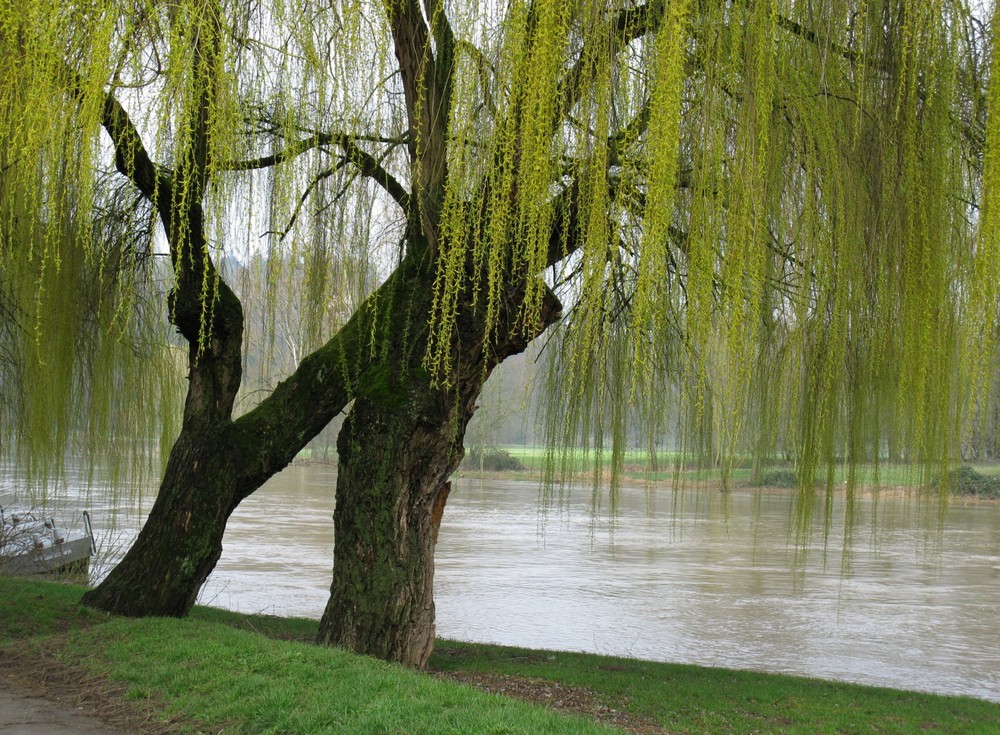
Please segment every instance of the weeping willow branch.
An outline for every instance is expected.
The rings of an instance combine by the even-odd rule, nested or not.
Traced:
[[[341,142],[345,154],[335,165],[322,170],[313,177],[299,198],[285,227],[280,231],[270,230],[263,235],[278,235],[279,239],[284,239],[292,229],[300,214],[303,206],[318,185],[335,174],[349,164],[355,164],[361,175],[370,178],[381,186],[399,205],[405,214],[410,212],[410,196],[398,181],[372,156],[349,141],[349,139]]]
[[[265,232],[263,236],[277,235],[279,240],[283,240],[292,229],[300,214],[303,206],[317,186],[323,181],[333,176],[347,164],[346,159],[342,159],[335,166],[329,167],[319,172],[313,177],[300,196],[286,225],[281,231],[271,230]]]
[[[562,81],[559,95],[562,100],[561,110],[570,111],[578,101],[584,90],[586,84],[593,81],[594,65],[596,60],[608,54],[612,57],[616,56],[626,47],[634,41],[656,31],[663,18],[667,0],[650,0],[638,6],[630,6],[620,10],[607,21],[603,29],[591,35]]]
[[[408,138],[357,134],[321,132],[317,131],[308,137],[289,144],[282,150],[270,155],[239,161],[225,162],[219,165],[220,170],[245,171],[272,167],[292,160],[303,153],[325,146],[351,144],[359,141],[364,142],[388,144],[393,147],[406,143]],[[280,131],[280,127],[271,127],[267,131],[273,133]]]
[[[431,19],[442,45],[438,52],[445,54],[440,64],[436,61],[428,36],[428,29],[417,0],[384,0],[402,81],[410,132],[408,136],[413,179],[413,185],[423,238],[432,252],[439,247],[441,210],[447,173],[446,140],[448,116],[447,103],[453,66],[454,40],[443,16],[444,10],[439,8]]]
[[[329,146],[338,146],[345,152],[341,163],[318,174],[300,200],[296,208],[297,213],[308,194],[315,185],[341,168],[343,163],[348,161],[357,166],[361,174],[376,182],[408,213],[410,206],[410,195],[402,185],[382,164],[395,148],[405,142],[405,138],[393,138],[382,136],[369,136],[341,133],[316,132],[309,137],[298,141],[273,154],[252,159],[224,163],[219,168],[231,171],[246,171],[271,167],[285,163],[308,151]],[[358,146],[358,141],[386,143],[391,145],[377,158]],[[294,214],[292,220],[283,232],[288,233],[295,218]]]
[[[133,183],[157,210],[166,232],[175,271],[175,286],[170,295],[170,317],[191,346],[190,357],[191,381],[185,406],[185,422],[211,424],[229,419],[240,380],[240,352],[242,329],[242,308],[238,299],[220,277],[208,252],[202,203],[210,166],[209,127],[210,109],[214,101],[213,88],[218,28],[208,27],[198,37],[195,52],[195,86],[198,90],[191,119],[190,141],[173,175],[153,163],[134,124],[114,95],[108,93],[104,100],[102,122],[114,145],[116,168]]]
[[[345,136],[339,143],[344,151],[345,159],[356,165],[361,173],[377,183],[396,201],[405,213],[409,213],[411,205],[411,196],[395,177],[391,175],[377,159],[355,144],[354,139]],[[388,156],[388,150],[383,157]]]
[[[822,48],[827,48],[843,58],[851,62],[863,61],[862,55],[850,48],[823,38],[814,31],[791,19],[779,13],[776,17],[778,26],[803,39]]]
[[[170,203],[173,197],[172,179],[170,173],[154,164],[150,158],[142,139],[126,111],[114,96],[109,93],[105,99],[102,123],[110,137],[115,151],[115,162],[117,170],[132,182],[136,187],[157,209],[165,227],[169,227],[172,219]]]
[[[235,421],[234,428],[237,445],[242,445],[251,437],[268,437],[266,449],[246,459],[246,477],[240,484],[248,488],[290,462],[297,452],[356,396],[385,380],[376,370],[384,356],[381,352],[385,345],[399,345],[399,335],[392,331],[399,326],[395,321],[413,308],[412,300],[427,298],[434,275],[434,265],[425,258],[421,249],[410,248],[398,266],[382,286],[364,302],[343,327],[322,347],[302,360],[295,372],[254,409]],[[583,245],[578,230],[579,187],[573,185],[558,193],[557,217],[552,223],[548,265],[554,265]],[[418,323],[420,331],[430,328],[422,311]],[[518,276],[512,274],[511,288],[516,289]],[[559,302],[548,290],[550,306]],[[419,341],[419,335],[409,334],[406,339]]]

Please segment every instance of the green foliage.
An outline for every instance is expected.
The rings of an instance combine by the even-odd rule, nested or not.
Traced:
[[[177,430],[178,370],[163,324],[185,300],[162,298],[171,287],[190,299],[195,359],[210,345],[224,258],[237,258],[249,274],[240,293],[264,359],[287,341],[291,368],[337,329],[393,265],[412,252],[429,268],[429,312],[411,323],[427,326],[426,369],[443,386],[468,377],[454,374],[456,349],[492,349],[462,343],[461,315],[472,311],[486,324],[485,341],[510,314],[523,326],[535,325],[548,290],[556,290],[568,312],[552,341],[547,426],[552,467],[571,465],[558,448],[583,447],[593,455],[595,487],[610,457],[612,493],[620,478],[630,429],[639,423],[651,447],[671,429],[684,453],[730,474],[735,456],[793,453],[805,487],[842,457],[853,467],[877,457],[886,443],[927,464],[955,455],[962,438],[964,409],[975,401],[994,357],[1000,254],[995,197],[1000,188],[997,121],[985,113],[1000,96],[989,39],[965,2],[905,3],[889,0],[813,3],[516,0],[508,4],[355,2],[339,5],[188,0],[149,5],[96,0],[30,0],[0,9],[0,313],[16,315],[0,390],[10,404],[2,427],[45,475],[83,431],[102,456],[129,457],[124,438],[143,437],[140,447],[166,446]],[[326,381],[412,337],[376,327],[369,340],[326,372]],[[138,267],[158,228],[167,234],[171,273]],[[111,196],[124,175],[141,193],[141,206]],[[249,391],[266,392],[280,376],[261,369]],[[803,519],[811,514],[812,492],[803,495]],[[366,385],[377,392],[389,384],[377,376]]]
[[[943,481],[951,493],[960,496],[996,499],[1000,499],[1000,477],[992,475],[984,475],[968,465],[962,465],[947,476],[946,481],[939,477],[931,484],[935,487],[940,487]]]
[[[463,461],[462,466],[467,469],[489,471],[523,471],[527,469],[525,465],[520,460],[505,449],[499,448],[480,447],[476,446],[468,451]]]

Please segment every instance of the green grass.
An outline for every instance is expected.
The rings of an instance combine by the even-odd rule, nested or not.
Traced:
[[[649,470],[649,456],[646,450],[631,449],[624,453],[622,478],[628,482],[713,482],[722,480],[722,469],[714,467],[701,467],[694,457],[683,458],[680,453],[662,450],[658,452],[658,470]],[[933,486],[933,479],[940,474],[938,467],[899,463],[881,462],[877,467],[870,462],[856,467],[857,481],[863,485],[875,484],[876,470],[879,486],[899,486],[918,490]],[[499,448],[523,464],[524,470],[502,473],[506,477],[517,479],[540,479],[544,473],[548,454],[545,447],[540,445],[505,445]],[[595,456],[578,448],[570,451],[565,455],[567,473],[575,479],[586,483],[595,471]],[[789,487],[788,476],[794,475],[794,468],[790,463],[774,461],[764,469],[764,479],[771,475],[780,481],[758,483],[766,486]],[[735,487],[751,487],[752,471],[750,457],[734,459],[730,480]],[[845,463],[834,466],[833,480],[836,487],[841,488],[847,482],[849,468]],[[990,477],[1000,475],[1000,465],[977,465],[978,472]],[[600,468],[605,472],[611,469],[611,452],[601,454]],[[826,466],[817,467],[817,483],[822,487],[826,481]],[[563,455],[556,454],[556,472],[562,471]],[[474,473],[476,468],[472,465],[465,465],[462,470]]]
[[[588,654],[538,651],[440,641],[431,664],[446,670],[478,670],[524,675],[598,690],[610,705],[619,706],[623,701],[636,714],[658,721],[667,731],[677,733],[781,733],[786,735],[824,733],[1000,733],[1000,705],[970,698],[938,696],[788,676],[607,657]]]
[[[79,598],[84,588],[0,577],[0,599],[4,600],[0,620],[0,643],[38,649],[82,669],[81,677],[101,676],[124,686],[125,700],[147,700],[162,710],[165,719],[180,716],[198,731],[259,734],[416,735],[482,733],[489,735],[508,735],[538,733],[596,735],[613,731],[582,718],[562,715],[521,702],[488,694],[377,660],[291,640],[316,631],[316,622],[241,615],[199,608],[188,620],[165,618],[137,619],[111,617],[80,608]]]
[[[167,714],[191,714],[212,732],[265,733],[333,733],[355,735],[402,733],[597,733],[603,730],[582,720],[561,717],[515,701],[494,697],[376,660],[297,642],[277,640],[221,623],[162,619],[116,619],[99,627],[75,630],[67,639],[63,654],[73,660],[94,654],[95,646],[101,646],[100,663],[87,663],[92,670],[127,685],[127,697],[138,699],[152,697],[163,702]]]
[[[347,735],[459,733],[510,735],[517,733],[608,733],[616,731],[575,716],[564,715],[370,659],[301,642],[315,635],[316,621],[250,616],[199,607],[188,620],[115,618],[78,606],[83,588],[0,577],[0,656],[14,647],[44,650],[89,677],[99,676],[120,684],[123,698],[147,703],[165,718],[179,718],[191,730],[219,733],[335,733]],[[965,698],[935,696],[781,676],[596,656],[439,641],[431,665],[440,670],[497,673],[524,676],[587,688],[603,704],[659,723],[668,732],[716,734],[743,733],[1000,733],[1000,704]]]

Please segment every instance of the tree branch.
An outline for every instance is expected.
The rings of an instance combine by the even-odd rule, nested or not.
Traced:
[[[233,424],[237,446],[258,445],[246,458],[246,466],[238,484],[245,493],[237,502],[254,490],[268,477],[287,465],[295,455],[361,392],[379,362],[381,342],[393,337],[394,318],[405,318],[404,310],[411,308],[412,298],[426,298],[433,275],[422,258],[411,251],[383,284],[369,296],[343,327],[324,345],[303,359],[290,377],[279,384],[267,398]]]
[[[208,122],[214,79],[214,56],[219,52],[217,28],[199,34],[194,73],[198,94],[193,114],[192,137],[173,176],[154,164],[134,124],[121,104],[110,92],[105,95],[101,121],[114,146],[116,167],[156,209],[165,229],[176,280],[169,297],[170,319],[189,343],[189,385],[184,414],[185,428],[202,428],[229,421],[241,377],[240,355],[243,326],[243,312],[239,299],[221,279],[208,252],[201,199],[208,180],[209,155]],[[74,94],[78,97],[83,93],[78,74],[67,66]],[[178,191],[178,182],[182,182],[183,192]]]
[[[831,50],[845,59],[853,63],[861,60],[861,54],[854,50],[840,44],[830,42],[822,38],[814,31],[783,15],[777,14],[777,21],[778,26],[817,46],[825,45]]]
[[[437,86],[441,93],[439,114],[447,115],[451,105],[452,87],[452,79],[456,44],[456,40],[445,10],[443,0],[424,0],[425,10],[430,21],[431,31],[436,46],[435,79]]]
[[[384,168],[380,160],[357,145],[357,140],[363,140],[390,144],[394,147],[405,140],[373,136],[360,136],[344,133],[326,133],[317,131],[308,137],[292,143],[276,153],[258,158],[225,163],[221,168],[232,171],[247,171],[271,167],[288,161],[310,150],[327,146],[337,146],[343,150],[343,159],[354,164],[363,175],[374,180],[396,201],[405,212],[409,212],[410,204],[410,195],[398,180]],[[325,170],[323,178],[330,175],[342,166],[338,165]]]
[[[105,97],[102,118],[102,124],[111,139],[114,148],[116,169],[137,187],[141,194],[155,206],[165,228],[169,229],[171,219],[170,202],[173,197],[172,190],[173,184],[169,173],[153,163],[134,124],[125,110],[113,94],[109,93]],[[78,98],[81,93],[78,77],[75,72],[67,70],[76,81],[72,87]]]
[[[381,136],[371,136],[342,133],[333,133],[314,131],[310,136],[288,144],[285,148],[273,154],[245,160],[224,162],[217,167],[223,170],[234,171],[246,171],[267,168],[286,162],[310,150],[328,145],[343,145],[342,141],[354,142],[359,141],[389,144],[395,146],[406,142],[406,138],[393,138]]]
[[[448,119],[447,96],[452,72],[451,68],[454,40],[448,41],[446,19],[439,20],[437,30],[443,41],[443,50],[448,57],[439,68],[429,41],[429,31],[417,0],[384,0],[394,43],[394,49],[401,73],[409,128],[409,149],[413,170],[412,187],[423,239],[432,252],[436,250],[439,236],[441,209],[447,177],[446,132]],[[436,15],[444,15],[443,7]]]
[[[345,165],[346,161],[342,160],[334,166],[324,169],[315,175],[299,198],[288,222],[284,229],[280,231],[267,231],[264,236],[277,234],[282,241],[291,230],[297,220],[302,208],[315,187],[324,180],[332,176]]]
[[[399,345],[399,320],[406,319],[418,329],[426,329],[435,267],[418,249],[411,248],[389,278],[364,303],[326,344],[302,360],[295,372],[256,407],[234,423],[235,445],[242,446],[252,438],[262,443],[261,450],[246,458],[245,475],[238,481],[248,495],[265,479],[282,468],[357,395],[385,380],[379,373],[384,345]],[[578,210],[579,187],[575,184],[558,193],[557,215],[551,229],[548,265],[553,265],[583,245],[579,233]],[[558,301],[550,292],[545,303],[558,305]],[[418,339],[417,334],[408,334],[408,342]],[[568,239],[563,237],[564,232],[571,233]]]
[[[640,6],[623,8],[607,22],[600,31],[592,34],[581,50],[577,60],[566,74],[562,82],[559,97],[562,101],[561,113],[568,113],[580,98],[588,75],[592,73],[597,55],[606,51],[608,44],[612,44],[611,55],[617,55],[631,42],[657,29],[663,17],[665,9],[665,0],[649,0]]]
[[[409,213],[411,204],[410,194],[406,190],[382,165],[380,161],[359,147],[350,139],[345,137],[339,144],[344,151],[344,157],[356,165],[362,174],[370,178],[380,185],[397,202],[404,212]]]

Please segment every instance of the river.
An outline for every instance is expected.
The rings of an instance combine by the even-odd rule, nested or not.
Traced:
[[[782,494],[718,493],[624,488],[614,525],[590,512],[589,491],[579,491],[558,508],[541,515],[535,483],[458,479],[449,500],[436,553],[437,631],[441,637],[540,648],[586,651],[667,661],[777,672],[951,694],[963,694],[1000,701],[1000,506],[955,504],[928,525],[926,509],[908,499],[882,498],[873,530],[871,501],[861,501],[849,553],[843,553],[843,527],[834,523],[825,544],[821,528],[800,546],[788,534],[792,498]],[[229,523],[221,561],[200,595],[201,603],[247,612],[319,618],[326,601],[332,556],[333,468],[297,465],[278,475],[240,507]],[[132,507],[117,515],[115,532],[106,528],[112,512],[95,490],[84,499],[71,483],[52,499],[69,507],[90,504],[103,549],[110,557],[121,551],[143,516],[142,508]]]

